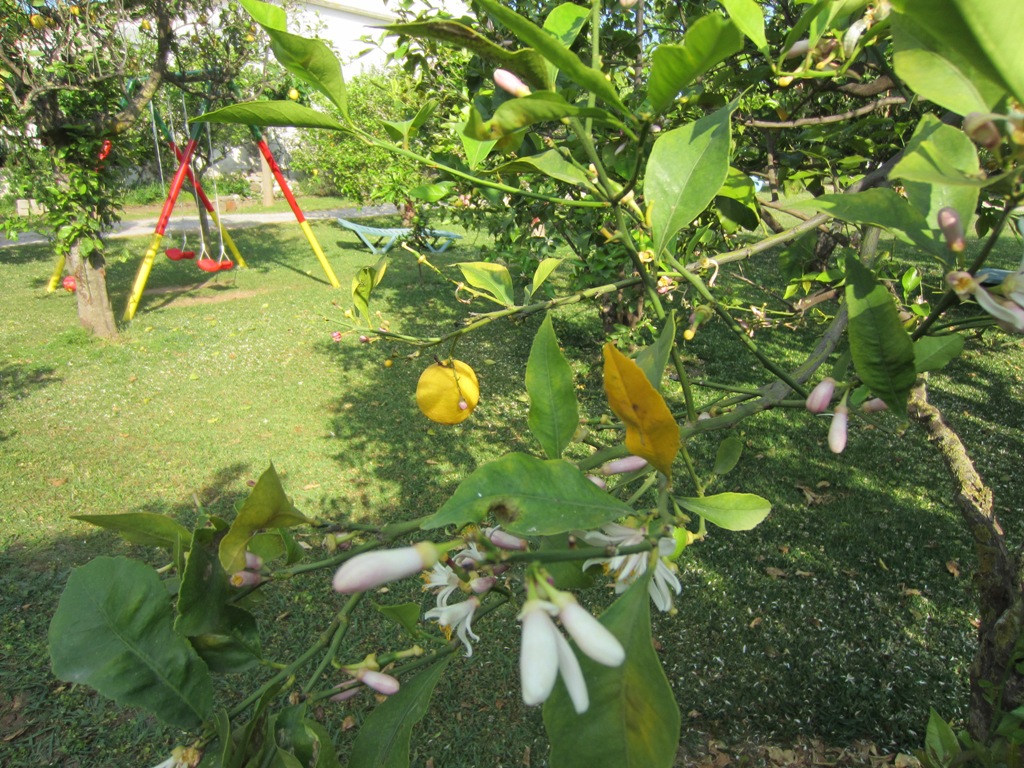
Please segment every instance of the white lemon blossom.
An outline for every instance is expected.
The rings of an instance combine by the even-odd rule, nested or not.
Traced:
[[[471,596],[468,600],[452,605],[439,606],[430,610],[424,615],[427,620],[436,620],[449,641],[454,631],[463,643],[466,649],[466,657],[472,656],[473,650],[470,640],[479,641],[479,637],[472,630],[472,620],[476,610],[481,606],[480,600],[475,596]]]
[[[669,612],[673,606],[673,596],[681,593],[681,585],[672,568],[664,558],[672,554],[675,548],[674,537],[669,536],[659,539],[657,563],[648,588],[649,594],[656,607],[663,612]],[[616,578],[615,590],[618,595],[623,592],[647,570],[650,554],[646,552],[625,555],[616,555],[609,558],[594,558],[586,560],[583,565],[584,570],[595,564],[600,564]],[[635,528],[611,522],[600,530],[584,532],[580,535],[589,545],[601,547],[625,547],[639,544],[646,540],[646,528]]]

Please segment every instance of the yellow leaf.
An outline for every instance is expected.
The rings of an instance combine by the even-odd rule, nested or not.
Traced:
[[[679,428],[661,394],[654,388],[638,365],[624,355],[610,342],[604,345],[604,386],[611,408],[626,426],[626,447],[634,455],[644,458],[665,475],[671,475],[671,467],[680,447]]]

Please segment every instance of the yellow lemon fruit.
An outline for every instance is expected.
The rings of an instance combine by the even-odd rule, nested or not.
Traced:
[[[41,15],[37,14],[32,14],[29,19],[32,26],[36,29],[43,29],[46,25],[46,21]]]
[[[417,405],[425,416],[435,422],[450,425],[460,423],[472,413],[479,400],[479,386],[477,378],[472,368],[464,362],[452,359],[444,364],[434,364],[425,369],[419,379],[416,392]]]
[[[287,94],[287,98],[291,100],[296,101],[300,98],[300,92],[295,88],[290,88]]]

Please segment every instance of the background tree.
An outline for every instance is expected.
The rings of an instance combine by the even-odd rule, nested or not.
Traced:
[[[0,160],[3,176],[19,196],[37,199],[43,206],[57,255],[66,257],[68,271],[76,277],[79,321],[90,331],[102,337],[116,336],[117,328],[106,287],[104,246],[101,233],[117,220],[116,192],[119,141],[141,120],[148,119],[147,106],[165,83],[198,90],[199,84],[212,82],[223,88],[259,50],[255,28],[234,2],[219,8],[212,0],[85,2],[0,0],[0,9],[6,28],[0,43],[0,125]],[[4,225],[10,234],[25,223],[10,218]],[[129,79],[138,85],[129,93]]]

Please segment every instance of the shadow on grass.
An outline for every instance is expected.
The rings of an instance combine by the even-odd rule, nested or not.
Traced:
[[[35,390],[57,384],[62,381],[53,367],[36,365],[29,363],[11,363],[0,368],[0,414],[7,406],[9,401],[27,397]],[[10,439],[15,434],[0,428],[0,443]]]

